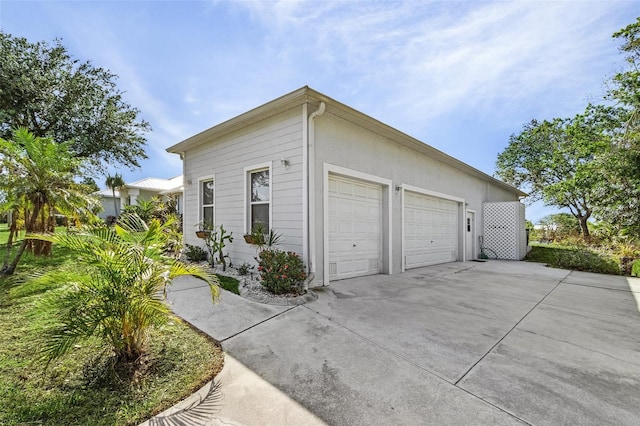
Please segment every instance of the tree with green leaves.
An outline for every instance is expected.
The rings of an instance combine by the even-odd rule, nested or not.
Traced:
[[[559,213],[555,214],[551,214],[544,217],[537,223],[541,228],[543,240],[561,240],[564,238],[572,236],[579,236],[581,229],[579,222],[573,215],[566,213]]]
[[[117,173],[114,175],[108,175],[105,182],[106,186],[112,190],[113,201],[114,205],[114,210],[116,217],[119,215],[119,209],[118,204],[116,200],[115,191],[120,189],[126,184],[121,174]]]
[[[541,122],[534,120],[524,126],[523,130],[520,134],[511,136],[507,147],[497,158],[497,173],[505,182],[517,186],[530,193],[532,201],[542,200],[545,205],[568,209],[575,218],[579,221],[583,236],[586,240],[589,236],[588,220],[593,213],[595,199],[603,184],[601,160],[612,148],[612,136],[619,124],[620,109],[598,105],[589,105],[584,113],[568,119],[557,118],[550,121],[545,120]]]
[[[613,224],[620,229],[626,229],[635,233],[640,233],[640,17],[635,22],[612,35],[623,42],[619,50],[625,55],[627,67],[613,77],[610,83],[607,98],[622,108],[626,112],[621,118],[614,146],[602,168],[607,172],[603,173],[606,183],[597,195],[599,204],[598,217]]]
[[[17,230],[15,222],[22,212],[26,233],[36,233],[55,232],[55,214],[74,216],[79,212],[92,217],[91,209],[97,202],[85,186],[76,182],[82,166],[82,160],[74,156],[71,150],[71,142],[56,143],[50,138],[37,137],[24,128],[16,130],[12,140],[0,139],[0,199],[2,203],[0,210],[12,211],[13,222],[10,226],[10,234],[3,266],[0,272],[5,275],[12,275],[22,255],[27,249],[37,255],[46,255],[50,253],[51,247],[50,243],[25,238],[11,261],[13,238]]]
[[[49,336],[43,355],[48,362],[66,354],[77,342],[90,337],[98,337],[112,350],[118,362],[128,363],[139,359],[146,352],[150,328],[164,325],[170,317],[170,309],[164,301],[167,286],[176,278],[182,276],[192,276],[209,284],[214,301],[218,296],[219,280],[200,266],[188,264],[163,256],[167,235],[166,229],[171,223],[162,224],[155,218],[147,224],[137,216],[123,213],[114,227],[90,226],[75,232],[33,236],[69,249],[77,254],[80,267],[74,270],[57,270],[35,278],[34,283],[43,285],[65,283],[62,289],[53,293],[40,308],[50,310],[56,316],[58,325]]]
[[[82,177],[81,184],[88,188],[86,189],[92,193],[97,192],[101,189],[99,187],[93,178],[89,176]]]
[[[95,169],[102,170],[105,164],[117,163],[129,167],[139,167],[138,160],[147,158],[144,149],[146,141],[143,135],[151,129],[147,122],[139,118],[140,111],[127,103],[116,86],[117,76],[109,71],[72,58],[65,47],[57,39],[52,46],[45,42],[30,43],[26,38],[15,37],[0,31],[0,128],[0,137],[9,139],[14,129],[23,127],[28,129],[37,137],[50,137],[56,142],[73,141],[68,145],[75,156],[88,160]]]

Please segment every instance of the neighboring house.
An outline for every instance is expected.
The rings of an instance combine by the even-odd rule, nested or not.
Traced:
[[[177,200],[178,213],[182,213],[183,197],[183,177],[181,175],[169,179],[155,178],[147,178],[128,184],[115,191],[116,203],[120,212],[128,205],[133,205],[137,204],[138,200],[148,200],[156,196],[174,196]],[[103,211],[99,213],[99,217],[105,219],[110,216],[116,216],[115,208],[113,200],[113,191],[109,188],[97,192],[100,197]]]
[[[186,244],[203,245],[194,233],[200,221],[210,221],[233,232],[235,239],[226,247],[233,263],[253,262],[257,250],[242,239],[257,222],[282,234],[283,243],[281,248],[299,253],[318,285],[333,280],[378,273],[393,274],[412,268],[448,262],[477,259],[480,253],[479,240],[483,227],[483,204],[491,202],[512,203],[517,211],[523,208],[518,200],[526,194],[389,126],[308,87],[303,87],[191,137],[169,148],[169,152],[180,154],[183,159],[185,208],[183,217]],[[507,237],[503,243],[512,245],[517,258],[523,258],[522,241],[515,237]]]

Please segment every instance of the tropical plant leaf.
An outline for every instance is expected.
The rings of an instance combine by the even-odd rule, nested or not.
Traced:
[[[77,341],[93,336],[101,338],[121,360],[137,359],[145,350],[150,328],[165,324],[171,311],[164,301],[165,288],[177,277],[189,275],[209,283],[213,301],[218,297],[218,278],[197,265],[189,265],[163,256],[162,249],[166,236],[165,225],[154,219],[148,225],[135,215],[125,213],[114,228],[100,226],[86,227],[77,232],[50,235],[32,234],[32,238],[50,241],[70,249],[78,254],[79,268],[74,271],[57,271],[33,278],[32,286],[60,286],[44,300],[42,309],[52,309],[59,324],[49,336],[48,343],[43,349],[43,355],[48,362],[67,353]]]

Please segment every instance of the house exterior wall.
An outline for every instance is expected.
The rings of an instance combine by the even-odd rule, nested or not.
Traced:
[[[383,269],[384,273],[396,273],[402,271],[402,254],[400,248],[402,244],[402,191],[396,191],[396,187],[406,185],[451,196],[454,199],[461,200],[459,214],[460,221],[459,260],[464,260],[464,233],[462,232],[466,209],[475,210],[477,224],[483,224],[482,203],[488,201],[518,201],[518,196],[487,181],[432,158],[327,112],[315,120],[315,159],[314,166],[315,186],[311,192],[315,199],[315,246],[316,282],[321,283],[324,279],[323,271],[325,242],[321,236],[325,233],[323,219],[324,209],[322,196],[326,179],[325,174],[326,164],[336,166],[363,173],[373,175],[392,182],[386,193],[388,206],[383,206],[383,211],[390,211],[391,216],[387,231],[389,235],[383,236],[383,240],[389,236],[391,243],[387,250],[392,250],[388,264]],[[383,254],[385,258],[389,254],[386,250]]]
[[[303,236],[302,228],[303,216],[302,196],[303,192],[302,156],[303,132],[303,107],[295,107],[255,124],[187,150],[184,154],[184,207],[183,221],[185,244],[204,246],[204,242],[196,237],[195,232],[200,221],[200,182],[207,178],[214,178],[214,219],[216,225],[224,225],[225,230],[233,233],[234,240],[226,248],[232,262],[237,265],[244,262],[255,263],[256,248],[246,243],[242,236],[249,231],[246,214],[248,195],[247,171],[257,165],[270,165],[271,201],[271,228],[282,235],[282,243],[279,248],[302,254]],[[289,165],[284,165],[282,160],[287,160]]]
[[[98,217],[104,220],[111,216],[116,216],[116,213],[114,205],[114,197],[109,197],[101,196],[100,200],[102,207],[102,211],[98,213]],[[116,202],[119,207],[120,204],[120,198],[116,196]]]
[[[158,191],[141,189],[135,188],[120,188],[121,209],[128,205],[136,205],[138,200],[150,201],[154,196],[159,195]]]

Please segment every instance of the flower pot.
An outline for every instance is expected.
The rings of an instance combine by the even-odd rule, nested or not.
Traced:
[[[245,242],[249,244],[253,244],[254,243],[252,235],[248,234],[245,234],[244,237]]]
[[[209,231],[196,231],[196,236],[199,238],[204,239],[208,238],[211,234]]]

